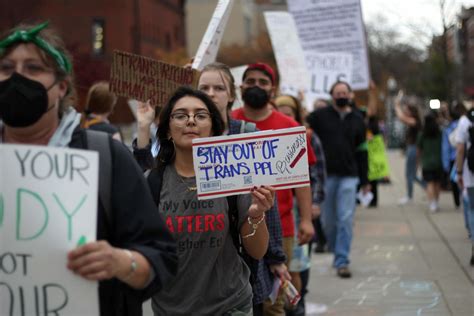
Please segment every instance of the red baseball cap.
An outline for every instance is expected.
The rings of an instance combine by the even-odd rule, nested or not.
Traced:
[[[262,72],[266,75],[271,79],[273,85],[275,84],[276,78],[275,73],[272,67],[265,63],[261,62],[258,62],[253,64],[249,64],[247,68],[243,74],[242,80],[244,81],[246,77],[247,72],[253,70],[257,70]]]

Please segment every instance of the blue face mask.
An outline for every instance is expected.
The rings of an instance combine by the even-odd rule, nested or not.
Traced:
[[[48,108],[48,91],[55,83],[47,90],[40,82],[29,79],[15,72],[10,78],[0,82],[0,118],[7,126],[16,127],[26,127],[35,123],[47,112],[55,106]]]

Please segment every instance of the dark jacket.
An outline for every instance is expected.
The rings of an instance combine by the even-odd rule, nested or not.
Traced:
[[[111,147],[112,181],[112,199],[111,203],[112,215],[109,223],[102,205],[99,201],[97,224],[97,240],[107,240],[112,246],[134,250],[139,252],[148,260],[154,271],[155,275],[149,285],[144,290],[135,290],[116,279],[105,281],[99,283],[100,312],[103,316],[119,315],[128,316],[142,315],[142,302],[149,298],[165,284],[177,272],[177,260],[175,243],[155,205],[145,179],[139,167],[126,147],[120,143],[109,138]],[[81,129],[75,129],[69,148],[87,149],[86,133]]]
[[[358,176],[360,180],[360,184],[363,185],[368,183],[367,175],[368,171],[367,148],[366,143],[366,127],[362,115],[356,111],[351,111],[343,116],[332,106],[330,106],[316,110],[308,116],[307,121],[320,139],[323,147],[326,160],[327,176]]]

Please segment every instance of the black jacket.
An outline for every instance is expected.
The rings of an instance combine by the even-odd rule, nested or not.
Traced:
[[[142,315],[142,302],[149,298],[175,275],[177,268],[177,260],[175,243],[155,205],[145,179],[139,167],[126,147],[117,141],[110,139],[112,171],[112,216],[109,224],[103,207],[99,201],[97,225],[97,240],[107,240],[112,246],[136,250],[146,257],[154,270],[156,276],[144,290],[135,290],[116,279],[99,282],[100,314],[104,316],[120,315],[127,316]],[[82,149],[87,148],[86,132],[77,128],[68,147]]]
[[[343,116],[332,106],[329,106],[315,111],[308,116],[307,121],[312,129],[314,130],[320,139],[324,150],[326,161],[327,174],[330,176],[358,176],[360,180],[360,184],[363,185],[368,183],[367,175],[368,171],[368,165],[366,143],[366,127],[362,115],[356,111],[351,111]]]

